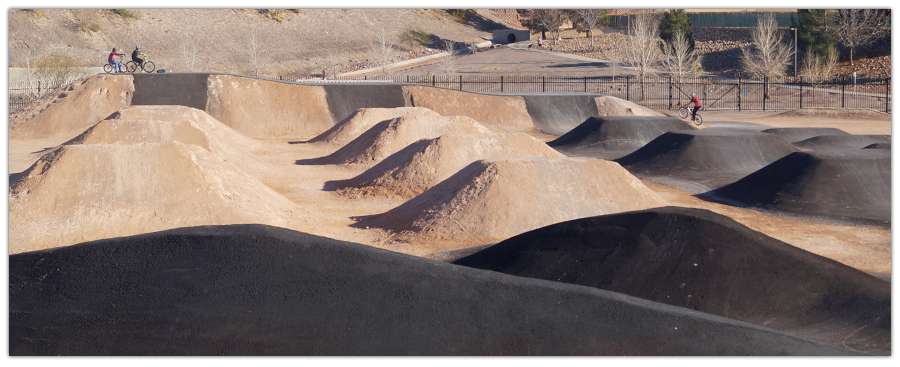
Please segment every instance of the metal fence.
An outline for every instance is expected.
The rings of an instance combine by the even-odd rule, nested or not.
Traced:
[[[22,81],[9,83],[8,106],[10,113],[24,107],[43,96],[55,90],[72,82],[74,80],[59,81],[55,82],[44,80],[39,80],[28,82]]]
[[[890,79],[861,79],[843,78],[813,83],[800,78],[789,78],[778,81],[707,77],[685,78],[680,81],[673,77],[653,77],[642,80],[634,76],[612,77],[556,77],[540,76],[422,75],[366,77],[366,80],[386,79],[391,81],[426,85],[461,91],[493,93],[570,92],[593,93],[612,96],[633,102],[646,107],[662,110],[673,110],[687,103],[690,93],[695,93],[702,99],[705,110],[794,110],[804,108],[838,108],[869,109],[891,113]]]
[[[687,13],[686,15],[692,22],[692,27],[745,27],[752,28],[758,26],[758,20],[760,16],[768,13],[758,12],[730,12],[726,13]],[[774,16],[779,28],[791,27],[791,16],[796,17],[797,12],[770,12]],[[617,15],[609,17],[609,27],[618,28],[628,28],[629,15]]]

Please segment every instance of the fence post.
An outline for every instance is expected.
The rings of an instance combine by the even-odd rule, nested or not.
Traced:
[[[500,77],[500,86],[501,92],[504,92],[504,77],[502,74]]]
[[[587,77],[585,76],[583,77],[584,87],[584,91],[586,94],[587,90]]]
[[[626,96],[625,100],[628,101],[630,101],[630,80],[631,76],[629,75],[625,77],[626,87]]]
[[[673,77],[669,76],[668,87],[668,109],[672,111],[672,100],[673,96],[672,93],[673,91],[672,78]]]
[[[436,86],[435,79],[435,75],[432,75],[432,87],[435,87]]]
[[[799,79],[799,88],[800,92],[799,103],[799,108],[802,109],[803,107],[802,103],[803,101],[803,84],[802,75]]]
[[[742,80],[740,76],[738,79],[738,96],[737,101],[738,111],[741,111],[742,107],[741,105],[742,99],[743,90],[742,89]]]
[[[544,76],[542,76],[542,92],[546,92],[546,77]]]
[[[842,74],[841,79],[841,108],[845,108],[845,92],[846,80],[846,76]]]
[[[764,84],[763,87],[763,111],[766,111],[766,103],[768,87],[768,82],[767,77],[764,77],[763,84]]]
[[[460,75],[459,78],[459,90],[462,91],[463,86],[462,75]]]
[[[890,78],[886,78],[888,79],[885,79],[885,113],[889,113],[889,100],[890,96],[889,89],[890,85],[889,82]]]

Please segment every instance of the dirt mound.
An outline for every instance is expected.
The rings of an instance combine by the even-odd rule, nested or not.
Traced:
[[[208,105],[207,110],[211,116],[241,133],[251,137],[315,136],[331,128],[335,122],[331,115],[324,87],[302,85],[237,76],[210,74],[208,84]]]
[[[886,113],[869,109],[861,109],[841,108],[839,109],[802,109],[787,111],[773,115],[772,117],[812,117],[823,118],[846,119],[862,119],[885,120],[890,120],[891,115]]]
[[[659,112],[619,98],[610,96],[603,96],[595,98],[596,107],[597,105],[598,116],[649,116],[664,117],[665,115]]]
[[[348,180],[326,182],[325,189],[336,190],[352,196],[396,196],[409,199],[418,195],[454,174],[471,163],[481,159],[494,159],[540,157],[565,157],[543,143],[524,133],[465,135],[446,134],[436,138],[420,140],[395,153],[361,174]]]
[[[226,162],[235,166],[256,177],[274,173],[274,168],[251,153],[252,149],[257,148],[259,144],[216,120],[203,111],[183,106],[133,106],[112,114],[109,118],[98,123],[65,144],[121,144],[162,143],[176,141],[187,144],[195,144],[217,155]]]
[[[80,79],[67,86],[46,95],[29,105],[9,115],[9,137],[15,139],[44,138],[53,138],[70,139],[114,112],[130,105],[134,90],[133,77],[125,75],[96,75]]]
[[[269,226],[239,225],[195,227],[100,241],[54,250],[9,256],[9,323],[9,355],[15,355],[396,355],[857,355],[861,354],[754,325],[593,288],[529,279],[457,266]]]
[[[810,150],[823,150],[846,149],[861,149],[872,144],[879,143],[891,143],[891,135],[849,135],[835,135],[817,136],[794,143],[794,145],[800,148]]]
[[[478,160],[420,195],[385,213],[366,218],[356,223],[355,227],[376,227],[394,233],[394,238],[436,251],[489,243],[553,223],[578,218],[662,206],[667,204],[637,179],[614,162],[585,158],[522,158],[524,159]]]
[[[404,97],[409,101],[408,105],[427,108],[445,116],[453,116],[458,115],[467,116],[481,123],[495,132],[527,132],[535,130],[535,126],[530,116],[524,99],[520,96],[500,96],[450,90],[425,86],[403,86]]]
[[[891,220],[891,154],[889,150],[877,149],[814,151],[793,153],[733,183],[703,195],[704,198],[734,205],[840,220],[889,225]]]
[[[300,160],[296,163],[305,165],[336,164],[373,165],[394,153],[419,140],[435,138],[444,134],[452,133],[459,134],[488,134],[492,132],[476,121],[464,116],[440,116],[408,115],[380,122],[352,141],[330,155],[319,158]]]
[[[197,145],[170,142],[166,143],[123,145],[67,145],[46,154],[22,175],[9,191],[10,254],[68,245],[89,240],[137,234],[179,227],[214,224],[260,223],[283,226],[293,222],[299,211],[293,203],[245,173],[226,163],[222,159]]]
[[[325,132],[307,141],[307,143],[318,143],[341,146],[345,145],[381,121],[388,120],[403,116],[418,115],[429,117],[435,117],[440,115],[426,108],[416,107],[401,107],[397,108],[363,108],[358,110]]]
[[[667,117],[631,116],[616,116],[614,117],[592,117],[557,139],[546,144],[569,156],[576,156],[600,158],[609,160],[620,158],[633,152],[668,131],[698,130],[683,120]]]
[[[615,160],[636,176],[648,179],[693,193],[701,193],[733,182],[785,156],[799,150],[782,138],[772,134],[749,131],[707,129],[695,131],[676,131],[665,133],[631,154]]]
[[[706,210],[668,207],[568,221],[519,235],[464,258],[457,260],[456,264],[521,276],[589,286],[765,326],[829,344],[869,353],[890,355],[891,349],[891,292],[889,283],[837,262],[805,251],[754,231],[724,216]]]
[[[769,133],[781,136],[790,143],[795,143],[807,139],[819,136],[834,135],[848,135],[848,133],[836,128],[813,128],[801,127],[799,128],[776,128],[761,130],[765,133]]]

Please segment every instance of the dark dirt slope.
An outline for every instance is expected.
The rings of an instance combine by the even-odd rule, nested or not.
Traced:
[[[649,179],[693,193],[702,193],[733,182],[789,154],[799,150],[777,135],[748,131],[707,129],[692,131],[674,131],[663,134],[629,155],[615,160],[637,177]]]
[[[804,251],[754,231],[726,217],[705,210],[667,207],[635,212],[609,215],[564,222],[522,234],[458,260],[456,264],[521,276],[590,286],[762,325],[831,344],[876,354],[890,354],[891,334],[890,284],[842,264]]]
[[[889,225],[891,220],[891,151],[884,149],[858,149],[800,152],[791,154],[733,183],[702,195],[703,198],[739,206],[760,208],[770,210],[859,223]]]
[[[698,130],[680,119],[665,117],[635,116],[610,116],[608,117],[591,117],[553,141],[546,144],[569,156],[589,157],[607,159],[617,159],[633,152],[657,137],[669,131],[688,130]]]
[[[814,150],[847,149],[860,149],[872,144],[879,143],[890,143],[891,139],[890,135],[832,135],[818,136],[800,141],[793,144],[803,149]]]
[[[517,277],[452,265],[278,228],[255,225],[188,228],[93,242],[59,249],[13,255],[9,257],[10,355],[597,355],[848,355],[848,351],[753,325],[587,287]]]
[[[775,128],[762,130],[762,132],[774,134],[782,137],[789,142],[793,143],[818,136],[831,135],[849,135],[845,131],[835,128],[818,128],[801,127],[797,128]]]

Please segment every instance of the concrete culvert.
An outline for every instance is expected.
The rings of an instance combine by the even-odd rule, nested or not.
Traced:
[[[674,131],[663,134],[634,152],[615,161],[637,176],[694,193],[701,193],[733,182],[789,154],[799,150],[779,136],[762,132],[708,129],[692,131]]]
[[[631,153],[640,148],[659,136],[670,131],[697,130],[697,128],[682,120],[668,117],[628,116],[612,116],[608,117],[590,117],[582,123],[557,139],[547,143],[551,147],[569,156],[575,156],[599,158],[610,160],[620,158]]]
[[[436,138],[419,140],[387,158],[356,177],[346,180],[325,182],[325,190],[335,190],[353,196],[396,196],[409,199],[418,195],[449,177],[471,163],[481,159],[494,159],[540,157],[565,157],[537,139],[523,133],[467,135],[446,134]]]
[[[727,217],[706,210],[675,207],[667,207],[580,219],[552,225],[522,234],[455,261],[456,264],[518,276],[589,286],[756,324],[836,346],[881,355],[891,355],[891,288],[889,283],[835,261],[813,254],[757,232]]]
[[[868,224],[889,225],[891,220],[891,155],[889,150],[877,149],[860,149],[854,150],[813,151],[793,153],[731,184],[704,194],[700,197],[734,205],[821,218]]]

